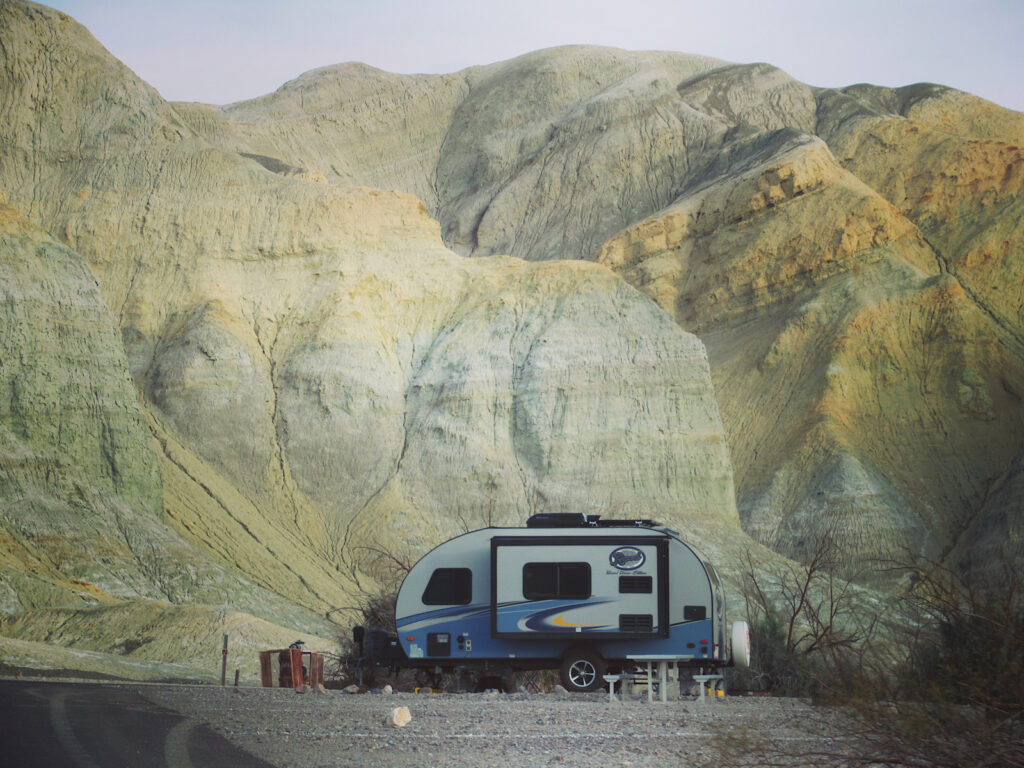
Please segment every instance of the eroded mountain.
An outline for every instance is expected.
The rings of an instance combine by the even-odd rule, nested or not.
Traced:
[[[260,99],[221,107],[166,102],[67,16],[32,3],[0,4],[0,190],[4,190],[5,389],[5,609],[15,613],[101,599],[80,587],[94,584],[115,602],[161,598],[184,603],[225,604],[325,636],[394,565],[463,530],[493,524],[519,525],[532,511],[579,511],[660,519],[679,528],[729,569],[755,541],[794,558],[824,535],[835,537],[851,566],[912,552],[965,564],[1021,555],[1019,486],[1024,378],[1021,182],[1024,116],[942,86],[813,88],[766,64],[740,65],[694,56],[569,46],[444,76],[401,76],[349,63],[308,72]],[[120,529],[145,553],[163,553],[189,594],[162,595]],[[109,539],[114,556],[89,559]],[[23,551],[47,565],[33,572]],[[57,553],[66,538],[77,555]]]

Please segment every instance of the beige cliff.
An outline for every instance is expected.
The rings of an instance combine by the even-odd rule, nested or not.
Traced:
[[[685,530],[712,552],[741,553],[730,459],[704,347],[647,298],[603,266],[576,261],[535,263],[505,256],[467,260],[444,247],[439,224],[412,194],[348,186],[329,162],[284,164],[234,139],[245,131],[203,106],[166,104],[64,15],[29,3],[0,5],[5,36],[0,179],[10,205],[66,244],[50,244],[97,281],[89,283],[107,319],[107,343],[119,359],[121,388],[136,386],[133,458],[150,472],[146,503],[127,499],[125,528],[143,552],[164,552],[163,536],[183,549],[165,564],[190,563],[187,547],[212,571],[190,580],[186,591],[159,596],[173,603],[225,603],[277,623],[323,634],[327,618],[343,633],[363,592],[376,589],[384,561],[413,559],[451,535],[487,524],[520,525],[534,511],[573,511],[655,518]],[[109,651],[108,616],[131,624],[146,611],[86,612],[76,630],[93,651]],[[54,613],[11,618],[0,630],[31,642]],[[13,581],[10,610],[67,606],[62,594],[28,603]],[[86,577],[75,564],[66,569],[75,582],[111,581],[100,560]],[[192,659],[184,637],[179,655],[160,645],[165,659]],[[172,636],[193,625],[184,615],[167,623]],[[133,524],[145,512],[161,523],[151,531]],[[123,591],[105,590],[107,602],[125,601]],[[63,375],[76,376],[72,363],[57,359]],[[331,72],[299,80],[331,82]],[[39,352],[52,353],[52,333]]]
[[[813,88],[766,64],[737,65],[695,56],[568,46],[446,76],[408,78],[349,65],[309,72],[265,98],[210,111],[224,140],[279,163],[323,169],[330,179],[404,188],[424,198],[452,249],[468,255],[508,253],[532,260],[576,258],[603,262],[650,296],[707,347],[733,459],[740,512],[747,531],[781,551],[799,555],[803,530],[839,534],[853,561],[910,551],[940,557],[971,549],[975,528],[1024,440],[1021,361],[1024,356],[1021,185],[1024,174],[1024,116],[943,86]],[[373,146],[388,147],[388,164],[364,160]],[[406,119],[371,127],[372,116],[395,111]],[[448,120],[441,142],[424,122]],[[354,160],[343,166],[333,160],[342,147]],[[287,115],[287,139],[276,119]]]

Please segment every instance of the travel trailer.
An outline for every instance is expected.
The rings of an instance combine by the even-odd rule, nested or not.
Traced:
[[[724,588],[712,564],[674,531],[647,520],[608,520],[580,514],[533,515],[525,528],[486,528],[461,535],[436,547],[413,566],[400,587],[396,608],[397,641],[406,659],[399,665],[438,671],[467,667],[493,671],[560,667],[563,686],[572,691],[596,690],[604,685],[603,675],[635,666],[639,659],[663,658],[698,671],[749,663],[749,641],[745,622],[736,622],[727,638]]]

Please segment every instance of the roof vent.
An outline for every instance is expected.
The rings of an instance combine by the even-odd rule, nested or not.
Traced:
[[[651,528],[660,526],[658,522],[648,519],[617,519],[604,520],[598,515],[588,515],[581,513],[539,513],[530,517],[527,521],[527,528],[570,528],[593,527],[605,528],[620,527],[638,527]]]
[[[582,513],[539,513],[530,517],[527,521],[527,528],[545,528],[566,527],[570,528],[581,527],[593,527],[597,525],[598,516],[590,517]]]

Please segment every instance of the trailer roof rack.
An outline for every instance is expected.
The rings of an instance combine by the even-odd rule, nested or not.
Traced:
[[[527,521],[527,528],[581,528],[592,527],[601,528],[624,527],[636,527],[651,528],[661,526],[658,522],[648,519],[603,519],[598,515],[589,515],[582,513],[539,513],[530,517]]]

